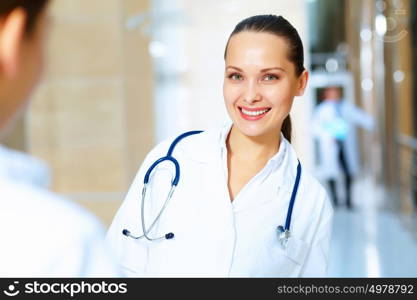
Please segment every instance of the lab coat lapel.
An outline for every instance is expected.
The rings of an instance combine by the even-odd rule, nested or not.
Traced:
[[[205,248],[216,255],[210,255],[211,260],[207,260],[207,268],[212,270],[213,276],[220,276],[222,277],[229,276],[230,268],[232,262],[233,252],[236,234],[234,224],[234,213],[227,186],[227,174],[224,170],[222,156],[222,146],[224,143],[224,134],[231,128],[229,123],[220,130],[211,133],[200,145],[203,149],[200,150],[206,154],[205,159],[206,164],[204,168],[202,187],[206,209],[210,211],[210,216],[211,220],[207,220],[207,223],[210,239],[207,239]]]
[[[176,272],[177,276],[208,276],[221,277],[228,276],[233,252],[233,246],[235,235],[233,224],[233,214],[228,196],[227,186],[222,168],[219,143],[219,132],[208,131],[182,140],[176,149],[174,155],[179,159],[182,174],[181,181],[172,200],[173,205],[167,211],[161,223],[162,228],[167,222],[166,230],[172,231],[177,230],[175,239],[166,243],[161,243],[154,246],[153,253],[159,260],[152,263],[155,269],[149,270],[150,274],[158,273],[158,269],[165,270],[168,277]],[[195,176],[188,176],[195,173]],[[164,258],[160,256],[164,253]]]

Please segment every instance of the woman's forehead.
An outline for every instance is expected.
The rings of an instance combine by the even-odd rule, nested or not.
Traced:
[[[227,65],[231,65],[238,64],[242,66],[248,65],[258,65],[264,67],[268,67],[281,65],[286,65],[291,63],[287,57],[288,47],[287,42],[283,38],[271,33],[245,31],[234,35],[230,38],[227,50],[226,61]]]

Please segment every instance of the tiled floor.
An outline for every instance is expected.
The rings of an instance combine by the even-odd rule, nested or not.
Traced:
[[[377,191],[370,180],[365,179],[357,183],[354,189],[354,202],[357,208],[352,212],[342,207],[335,210],[334,225],[328,274],[331,277],[417,277],[417,240],[403,224],[398,214],[380,208],[381,191]]]

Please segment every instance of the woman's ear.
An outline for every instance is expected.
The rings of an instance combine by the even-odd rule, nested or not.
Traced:
[[[297,85],[297,89],[296,96],[301,96],[303,95],[308,81],[309,75],[308,71],[306,70],[304,70],[300,76],[299,76]]]
[[[20,8],[15,8],[11,13],[4,17],[0,22],[0,71],[3,76],[10,77],[14,77],[18,70],[20,61],[20,50],[23,40],[25,32],[26,18],[26,12]]]

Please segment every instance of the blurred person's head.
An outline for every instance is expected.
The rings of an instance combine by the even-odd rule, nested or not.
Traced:
[[[339,102],[341,99],[341,91],[339,87],[335,86],[329,86],[331,87],[326,87],[323,93],[323,97],[324,101],[337,102]]]
[[[49,0],[0,0],[0,138],[5,129],[26,105],[31,93],[38,82],[41,76],[43,64],[44,40],[46,34],[47,22],[46,7]]]
[[[304,67],[303,45],[296,29],[282,16],[268,15],[259,15],[245,19],[238,23],[230,36],[225,49],[225,75],[223,92],[228,113],[239,131],[245,135],[253,137],[273,136],[281,131],[287,139],[291,142],[291,122],[289,114],[295,96],[302,96],[308,80],[308,73]]]

